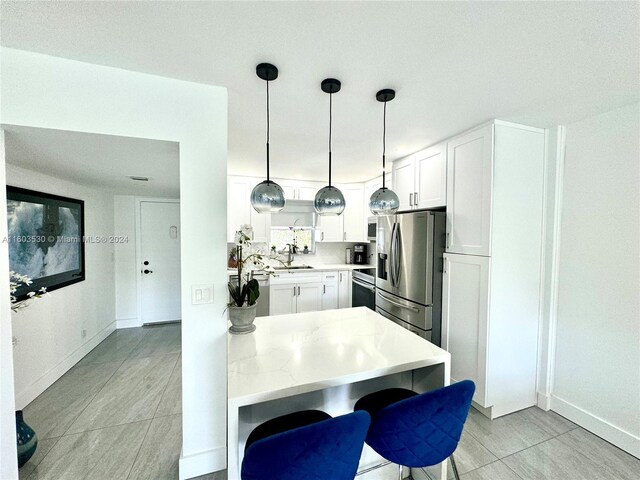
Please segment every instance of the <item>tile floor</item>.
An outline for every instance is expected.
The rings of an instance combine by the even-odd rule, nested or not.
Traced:
[[[176,324],[115,331],[54,384],[24,409],[25,420],[38,432],[39,444],[36,454],[20,471],[20,479],[91,480],[142,479],[157,480],[178,478],[178,461],[181,445],[181,362],[180,325]],[[456,455],[458,468],[464,480],[636,480],[640,469],[640,461],[558,415],[535,407],[491,421],[472,409]],[[395,480],[395,467],[376,472],[375,479]],[[204,476],[201,480],[226,480],[226,473]]]

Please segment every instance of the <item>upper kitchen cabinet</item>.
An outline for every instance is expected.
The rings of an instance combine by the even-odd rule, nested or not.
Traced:
[[[447,252],[489,256],[491,251],[491,212],[492,190],[493,144],[494,124],[489,124],[454,138],[447,143],[448,156],[447,169]]]
[[[227,189],[227,242],[234,242],[235,232],[238,231],[241,225],[248,224],[252,226],[253,230],[253,242],[268,243],[271,218],[271,214],[260,214],[251,207],[250,198],[253,189],[262,179],[250,177],[236,176],[228,176]]]
[[[393,162],[393,175],[394,183],[393,190],[398,196],[400,205],[399,210],[402,211],[413,209],[413,199],[415,192],[415,174],[414,155],[410,155],[410,156]]]
[[[447,152],[446,143],[442,143],[431,147],[421,151],[414,155],[415,173],[415,191],[413,202],[415,207],[421,209],[442,207],[447,204],[447,198],[446,194],[447,190],[447,164],[446,160],[447,156]]]
[[[446,143],[441,143],[399,160],[393,162],[394,190],[400,200],[400,211],[416,209],[436,208],[445,206],[447,202],[446,192],[447,186]]]
[[[273,179],[282,187],[285,195],[285,199],[294,200],[308,200],[313,201],[318,190],[324,186],[324,185],[317,182],[313,182],[292,180]]]
[[[344,237],[344,214],[340,215],[333,215],[317,216],[316,233],[316,242],[342,242]]]
[[[343,241],[350,242],[361,242],[366,241],[366,216],[364,206],[364,188],[362,184],[354,184],[350,185],[341,185],[340,187],[345,199],[345,209],[342,215],[344,217],[343,222]]]

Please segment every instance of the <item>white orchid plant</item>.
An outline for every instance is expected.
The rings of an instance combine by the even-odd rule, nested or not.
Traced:
[[[16,294],[19,288],[23,286],[29,286],[34,282],[27,276],[19,274],[13,271],[10,271],[10,292],[11,308],[13,312],[17,312],[22,309],[26,308],[32,300],[42,297],[47,294],[46,287],[42,287],[36,291],[30,291],[26,293],[26,298],[19,300]]]
[[[284,264],[280,258],[274,254],[266,255],[259,249],[252,245],[251,240],[253,231],[251,226],[244,224],[236,233],[234,239],[236,247],[238,277],[237,281],[231,281],[227,284],[232,301],[228,305],[237,307],[248,306],[254,306],[259,296],[259,285],[257,280],[253,278],[254,272],[259,271],[265,272],[268,275],[273,275],[275,271],[268,261]]]

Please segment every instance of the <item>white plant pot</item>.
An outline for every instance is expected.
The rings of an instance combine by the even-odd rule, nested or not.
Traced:
[[[229,319],[232,324],[228,331],[232,334],[245,334],[253,332],[256,328],[254,322],[256,315],[256,311],[257,303],[252,306],[245,306],[241,307],[233,306],[228,306],[229,314]]]

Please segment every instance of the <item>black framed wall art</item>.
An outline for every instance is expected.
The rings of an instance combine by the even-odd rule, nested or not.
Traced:
[[[22,286],[14,295],[19,299],[26,298],[27,292],[38,290],[43,287],[51,291],[85,280],[84,221],[84,201],[11,186],[7,186],[8,237],[4,240],[8,243],[10,270],[30,278],[33,283],[29,286]]]

